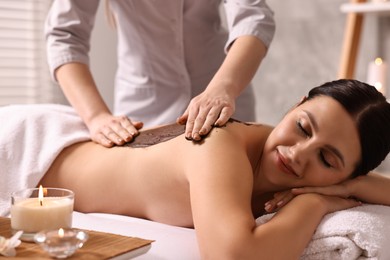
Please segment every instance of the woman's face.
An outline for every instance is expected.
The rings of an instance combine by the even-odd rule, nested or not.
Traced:
[[[338,183],[348,178],[354,170],[360,159],[361,151],[359,137],[354,121],[339,103],[330,97],[321,96],[307,101],[291,110],[271,133],[266,143],[264,148],[260,166],[260,173],[274,186],[278,188],[288,188],[306,186],[325,186]]]

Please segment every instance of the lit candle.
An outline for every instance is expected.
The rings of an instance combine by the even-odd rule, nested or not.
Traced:
[[[387,64],[380,58],[376,58],[374,62],[370,62],[368,70],[367,79],[367,83],[374,86],[384,95],[386,95],[386,80]]]
[[[72,222],[72,217],[74,198],[73,192],[69,190],[52,188],[43,189],[41,186],[39,189],[28,189],[14,193],[12,196],[11,217],[11,227],[14,232],[21,230],[25,233],[21,236],[23,240],[32,240],[35,233],[44,230],[51,230],[61,228],[71,228]]]

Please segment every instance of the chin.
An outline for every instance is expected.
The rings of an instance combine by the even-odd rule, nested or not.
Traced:
[[[282,170],[280,165],[279,165],[277,153],[276,151],[267,154],[262,163],[261,171],[263,172],[263,175],[267,181],[272,187],[272,189],[283,190],[294,188],[299,186],[297,176],[293,175]]]

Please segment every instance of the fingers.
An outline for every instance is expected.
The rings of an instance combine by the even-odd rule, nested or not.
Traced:
[[[296,196],[289,190],[286,191],[278,192],[274,194],[274,198],[269,201],[265,203],[264,208],[266,212],[273,212],[278,210],[284,206]]]
[[[226,123],[234,112],[230,107],[226,107],[222,108],[221,112],[217,120],[216,120],[214,125],[217,126],[222,126],[226,124]]]
[[[177,123],[182,125],[186,124],[188,117],[188,107],[187,109],[183,114],[183,115],[179,117],[176,121]]]
[[[122,117],[118,117],[119,121],[114,122],[113,121],[114,125],[112,129],[116,135],[126,142],[128,142],[132,140],[134,136],[138,135],[138,129],[142,128],[143,125],[142,122],[132,122],[129,118],[125,116],[120,116]]]
[[[350,198],[352,199],[347,199],[350,204],[350,207],[355,207],[363,205],[363,202],[355,199]]]
[[[204,136],[208,134],[212,128],[214,124],[216,119],[215,118],[216,109],[214,108],[213,108],[209,110],[211,111],[203,111],[197,112],[192,110],[189,115],[186,125],[186,130],[185,135],[187,139],[191,139],[195,141],[197,141],[201,140],[202,136]]]
[[[113,142],[104,135],[101,133],[96,134],[95,136],[91,136],[91,137],[93,141],[102,145],[109,148],[113,146],[114,144]]]
[[[138,129],[142,128],[143,125],[142,122],[132,122],[128,117],[124,116],[111,116],[111,115],[104,118],[104,120],[97,120],[90,131],[92,140],[106,147],[111,147],[114,145],[122,145],[126,142],[131,141],[138,133]]]
[[[137,121],[133,121],[132,123],[133,125],[136,129],[137,130],[141,129],[143,126],[143,122]],[[137,133],[138,135],[138,130]]]
[[[214,108],[213,108],[209,110],[211,111],[200,111],[199,113],[195,114],[190,114],[186,126],[186,138],[191,139],[197,141],[201,140],[201,137],[207,135],[210,131],[216,119],[215,118],[216,109]]]
[[[215,126],[221,126],[225,125],[234,111],[230,105],[224,104],[218,104],[214,106],[207,106],[203,107],[193,106],[190,105],[186,111],[177,121],[182,124],[186,121],[186,126],[185,137],[191,140],[198,141],[202,139],[202,137],[207,135],[211,130]]]
[[[303,187],[299,188],[294,188],[292,189],[292,193],[297,195],[307,193],[317,193],[315,187]]]

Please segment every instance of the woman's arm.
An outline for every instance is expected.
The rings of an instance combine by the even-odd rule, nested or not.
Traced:
[[[267,212],[271,212],[280,209],[292,200],[297,195],[308,193],[316,193],[331,196],[337,196],[343,198],[354,198],[365,203],[378,204],[390,206],[390,177],[380,174],[371,171],[369,174],[345,181],[339,184],[323,187],[308,187],[296,188],[276,193],[275,192],[274,198],[266,203],[265,208]]]
[[[229,51],[223,63],[205,90],[200,94],[192,99],[187,109],[178,120],[179,123],[186,123],[186,129],[185,136],[191,139],[200,140],[202,135],[206,135],[211,129],[213,125],[222,126],[226,124],[227,120],[231,117],[235,110],[235,100],[248,85],[252,79],[266,53],[266,47],[256,36],[242,36],[235,41]]]
[[[229,36],[225,46],[226,58],[209,84],[204,92],[192,99],[188,107],[181,117],[179,117],[178,122],[183,124],[186,120],[186,137],[200,140],[200,135],[206,135],[211,129],[212,125],[223,126],[235,111],[235,100],[251,81],[272,40],[275,30],[275,24],[272,11],[268,6],[265,0],[225,0],[223,4],[225,10],[227,26],[229,31]]]
[[[360,176],[354,179],[347,181],[345,184],[350,196],[367,203],[379,204],[386,205],[390,206],[390,177],[386,177],[383,175],[374,172],[370,172],[370,173],[364,176]]]
[[[114,144],[122,144],[126,141],[130,141],[133,135],[137,133],[137,129],[142,126],[138,123],[133,123],[126,117],[116,117],[112,115],[100,94],[88,66],[89,62],[89,57],[91,32],[93,28],[96,14],[100,0],[79,1],[65,0],[54,0],[47,17],[45,25],[45,30],[48,61],[53,78],[57,80],[69,102],[76,110],[88,127],[91,134],[91,138],[96,142],[108,147]]]
[[[266,224],[256,227],[251,207],[253,180],[252,167],[248,160],[245,149],[235,136],[228,135],[224,128],[213,129],[211,137],[206,139],[204,143],[195,147],[185,160],[193,161],[196,157],[196,165],[189,163],[186,170],[189,181],[191,200],[191,204],[195,227],[202,258],[219,259],[298,259],[324,215],[329,212],[358,205],[356,201],[333,197],[329,197],[317,194],[306,194],[296,197],[271,220]]]
[[[370,172],[369,174],[362,176],[343,182],[339,184],[326,187],[307,187],[294,189],[291,191],[295,194],[301,194],[306,193],[313,192],[326,195],[337,196],[345,198],[349,198],[352,197],[363,202],[367,203],[387,205],[390,206],[390,178],[374,172]]]
[[[63,65],[56,70],[56,77],[65,95],[70,103],[76,110],[87,126],[91,134],[92,140],[105,146],[110,148],[114,144],[120,145],[131,140],[142,126],[142,122],[133,122],[125,116],[113,116],[99,93],[94,81],[91,73],[87,65],[80,63],[74,62]]]
[[[310,193],[294,197],[293,200],[276,213],[274,217],[267,223],[257,227],[255,232],[262,235],[262,244],[265,239],[266,245],[267,259],[299,259],[312,237],[318,225],[326,214],[361,205],[357,201],[350,199],[345,199],[336,197]]]

